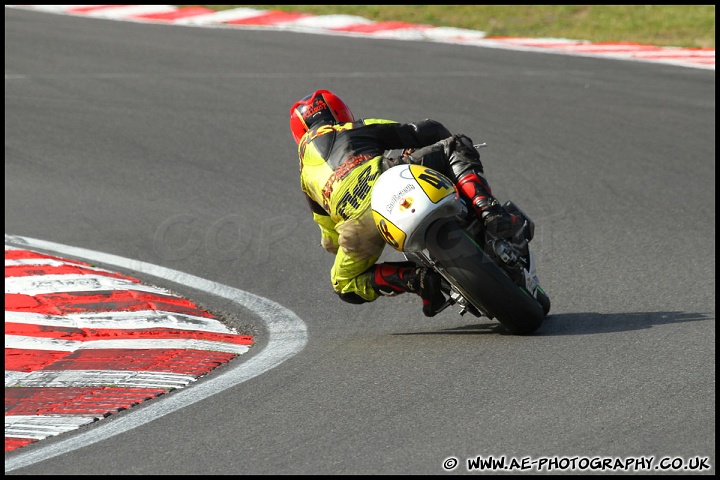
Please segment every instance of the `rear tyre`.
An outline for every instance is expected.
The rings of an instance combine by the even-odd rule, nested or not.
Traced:
[[[526,335],[535,332],[541,325],[549,308],[549,298],[544,296],[547,300],[546,304],[533,298],[525,289],[518,287],[483,251],[481,247],[460,226],[455,219],[441,219],[430,226],[426,240],[426,246],[431,255],[462,288],[469,301],[485,310],[513,335]]]
[[[538,286],[537,295],[537,301],[541,304],[545,317],[549,313],[551,306],[551,302],[549,298],[545,292]]]

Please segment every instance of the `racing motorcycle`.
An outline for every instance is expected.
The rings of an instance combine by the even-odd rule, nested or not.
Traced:
[[[374,185],[371,198],[372,214],[377,228],[387,244],[403,254],[407,260],[431,268],[442,276],[442,290],[447,299],[438,312],[452,305],[459,306],[461,316],[468,312],[475,316],[497,320],[510,334],[521,335],[531,334],[540,327],[549,311],[551,304],[549,297],[539,284],[529,243],[533,239],[535,226],[533,221],[511,201],[507,201],[502,207],[522,221],[522,227],[509,239],[498,238],[486,231],[477,215],[459,194],[451,180],[439,172],[424,166],[413,164],[399,164],[388,169],[379,176]],[[385,156],[391,156],[396,152],[388,151]]]

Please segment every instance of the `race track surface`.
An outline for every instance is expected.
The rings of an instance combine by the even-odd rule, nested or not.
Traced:
[[[6,452],[6,474],[435,474],[479,472],[477,457],[520,461],[505,472],[602,473],[715,473],[715,71],[675,64],[355,35],[321,35],[274,28],[199,28],[161,23],[133,22],[5,8],[5,244],[81,261],[185,297],[254,341],[253,348],[188,385],[88,425]],[[534,336],[506,336],[494,321],[459,315],[450,309],[431,319],[423,318],[418,297],[405,295],[360,306],[340,303],[328,284],[332,259],[319,245],[319,234],[298,188],[296,148],[288,131],[287,112],[293,101],[320,87],[333,90],[348,102],[356,115],[414,121],[430,117],[487,145],[482,158],[494,194],[518,204],[536,223],[535,251],[540,281],[554,303],[549,319]],[[280,361],[268,361],[270,351],[279,352]]]

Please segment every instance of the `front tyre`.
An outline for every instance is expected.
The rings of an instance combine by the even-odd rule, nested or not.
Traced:
[[[480,309],[487,312],[512,334],[525,335],[535,332],[542,324],[550,306],[548,297],[544,296],[547,301],[534,299],[531,294],[515,284],[484,252],[480,245],[453,219],[440,219],[427,230],[426,246],[431,255],[461,287],[470,302]]]

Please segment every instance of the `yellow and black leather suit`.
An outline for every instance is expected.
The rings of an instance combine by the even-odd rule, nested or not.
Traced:
[[[388,150],[426,147],[452,135],[441,123],[427,119],[417,123],[402,124],[394,121],[381,119],[361,119],[350,123],[318,125],[312,128],[303,136],[298,145],[300,179],[301,187],[307,198],[314,220],[321,229],[321,244],[328,251],[336,255],[331,271],[331,281],[334,290],[342,299],[351,303],[359,303],[376,300],[380,294],[372,288],[370,269],[381,256],[385,243],[374,225],[370,205],[372,187],[383,169],[383,153]]]

